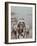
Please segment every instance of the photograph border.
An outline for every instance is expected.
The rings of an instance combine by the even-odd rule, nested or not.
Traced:
[[[25,43],[35,43],[36,41],[36,3],[29,3],[17,2],[5,2],[5,44],[14,44]],[[34,5],[35,7],[35,41],[23,42],[18,42],[12,43],[8,43],[8,4],[23,4]]]

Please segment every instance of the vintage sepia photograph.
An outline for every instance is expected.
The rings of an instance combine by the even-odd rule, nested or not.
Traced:
[[[8,28],[7,29],[8,29],[8,32],[6,31],[6,36],[7,38],[6,39],[8,43],[22,43],[22,42],[28,43],[28,42],[35,42],[35,33],[36,31],[35,31],[35,16],[37,15],[35,14],[35,4],[29,4],[29,3],[8,3],[8,4],[6,3],[6,6],[7,8],[6,9],[8,9],[6,10],[7,12],[6,12],[6,15],[8,15]],[[9,6],[7,7],[7,5]],[[8,11],[7,10],[8,10]],[[7,19],[7,18],[6,18]],[[6,20],[7,21],[7,20]],[[8,35],[8,36],[7,36]]]
[[[23,39],[21,38],[27,39],[28,38],[32,38],[32,7],[23,7],[15,6],[11,6],[11,39]]]

